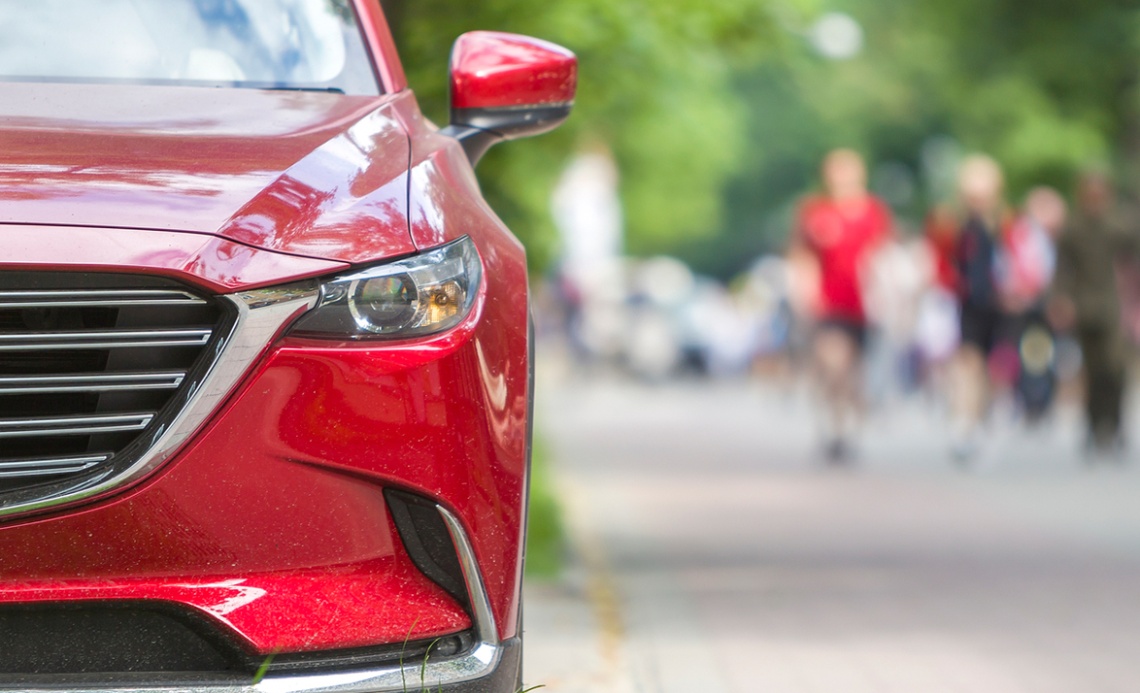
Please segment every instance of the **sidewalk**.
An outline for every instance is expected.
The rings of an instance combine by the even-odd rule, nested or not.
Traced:
[[[1072,416],[1060,416],[1042,430],[1029,432],[999,419],[978,468],[964,474],[948,461],[946,435],[937,412],[911,405],[870,423],[859,464],[851,470],[825,470],[815,457],[809,403],[751,384],[671,384],[653,388],[616,379],[547,387],[539,401],[539,420],[552,450],[574,548],[571,568],[560,583],[528,586],[525,613],[527,682],[551,693],[833,693],[1133,693],[1140,669],[1140,466],[1085,468],[1076,452],[1080,432]]]
[[[524,588],[524,672],[527,686],[541,685],[544,693],[631,693],[635,691],[630,674],[624,622],[620,604],[601,546],[589,527],[589,520],[583,513],[579,496],[572,483],[559,479],[565,526],[570,543],[565,570],[559,579],[543,581],[528,580]]]

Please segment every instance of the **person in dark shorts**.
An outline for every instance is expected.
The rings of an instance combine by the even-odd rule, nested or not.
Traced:
[[[816,326],[812,341],[813,366],[824,401],[826,413],[826,454],[831,461],[841,461],[849,456],[852,436],[862,414],[862,388],[860,375],[867,321],[862,290],[862,275],[870,256],[891,233],[892,215],[886,204],[868,193],[866,185],[866,167],[860,155],[850,149],[832,151],[825,159],[822,168],[824,194],[806,199],[800,207],[790,255],[791,266],[812,275],[813,299],[811,303]]]
[[[830,317],[821,319],[816,327],[817,331],[834,331],[843,333],[855,346],[860,355],[866,349],[868,334],[868,329],[865,321],[859,321],[848,318]]]
[[[971,302],[963,302],[961,307],[960,326],[961,342],[977,350],[983,354],[989,354],[997,342],[998,338],[1003,327],[1003,314],[999,309]]]
[[[1003,197],[1004,179],[1000,166],[992,158],[982,155],[973,155],[964,160],[959,172],[959,192],[966,216],[957,238],[956,257],[960,311],[960,345],[954,359],[952,374],[951,401],[954,440],[952,450],[955,459],[962,461],[972,458],[978,450],[980,428],[989,404],[989,385],[987,375],[987,359],[1001,333],[1003,317],[998,287],[995,281],[995,266],[1006,213]]]

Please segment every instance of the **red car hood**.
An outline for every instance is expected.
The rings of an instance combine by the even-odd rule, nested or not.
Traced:
[[[352,97],[325,93],[151,86],[0,83],[0,224],[101,227],[208,233],[267,250],[356,263],[414,251],[406,220],[408,137],[390,108],[395,97]]]

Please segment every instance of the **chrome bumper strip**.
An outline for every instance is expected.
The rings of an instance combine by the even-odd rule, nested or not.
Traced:
[[[467,654],[439,660],[419,660],[399,665],[354,669],[341,669],[330,673],[268,674],[259,682],[246,685],[107,685],[88,688],[70,685],[65,689],[71,693],[400,693],[438,690],[442,686],[451,686],[475,681],[493,673],[502,659],[503,653],[489,599],[479,572],[473,548],[458,518],[442,506],[437,507],[453,538],[463,570],[472,608],[474,630],[477,642]],[[61,689],[56,686],[45,685],[41,687],[0,688],[0,691],[19,691],[23,693],[59,693]]]

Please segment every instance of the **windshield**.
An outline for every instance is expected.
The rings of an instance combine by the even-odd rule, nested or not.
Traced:
[[[375,95],[380,91],[349,0],[0,0],[0,80],[127,82],[229,86],[259,88],[334,90],[350,94]]]

